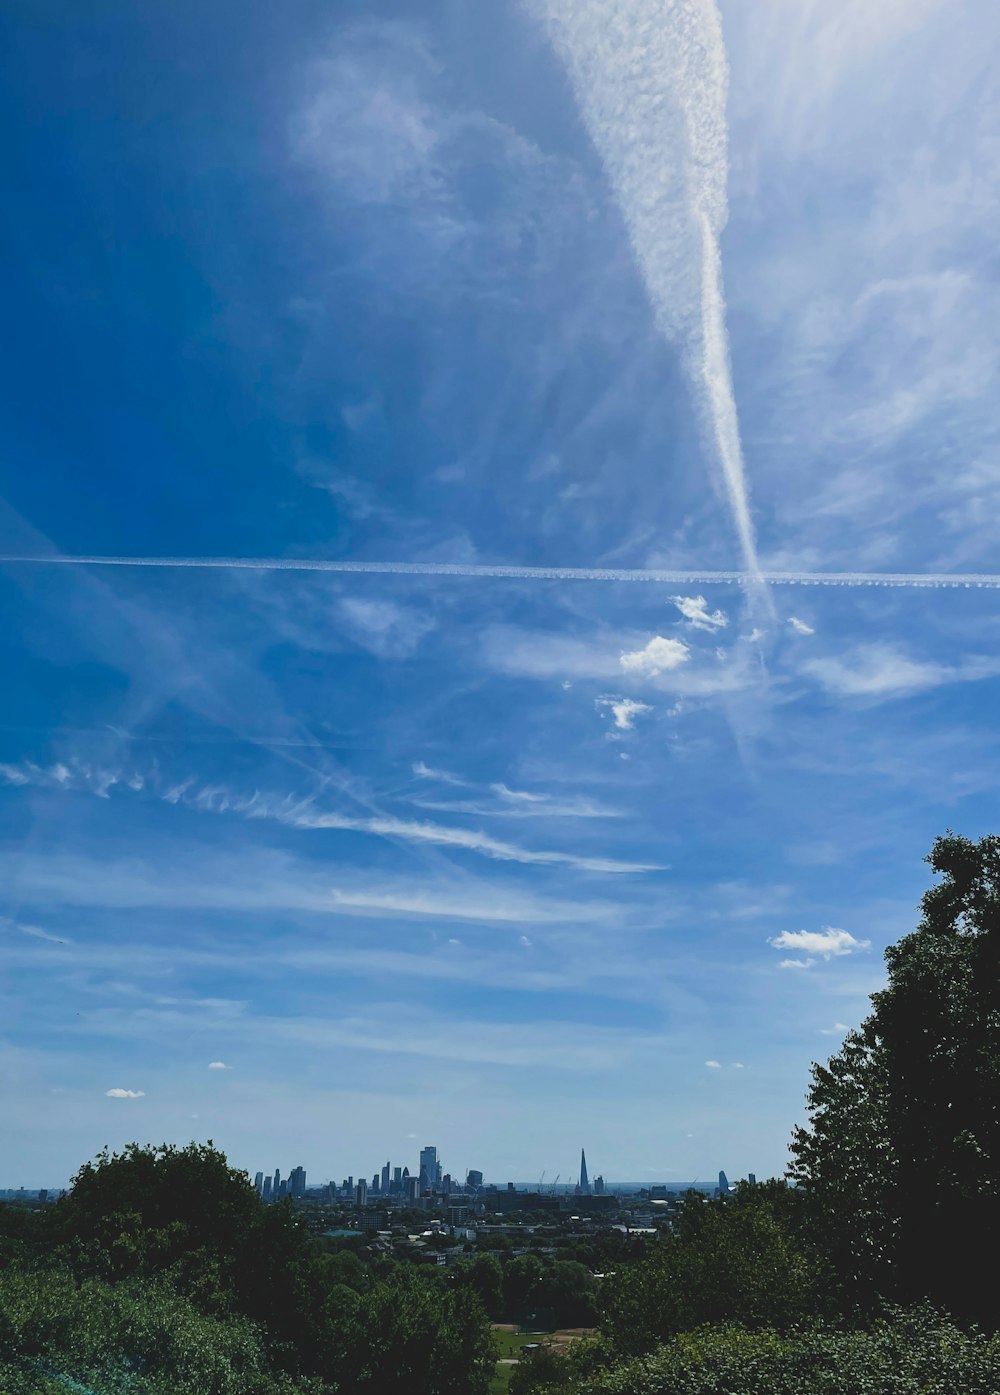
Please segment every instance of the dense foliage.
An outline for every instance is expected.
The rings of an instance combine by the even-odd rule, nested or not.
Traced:
[[[886,951],[888,986],[873,996],[871,1015],[827,1066],[815,1066],[809,1099],[810,1127],[795,1132],[791,1173],[808,1199],[815,1235],[831,1255],[846,1286],[864,1301],[885,1294],[908,1300],[928,1297],[957,1313],[994,1321],[995,1299],[969,1258],[993,1253],[1000,1231],[1000,838],[989,836],[976,843],[951,834],[936,841],[928,860],[940,880],[924,895],[919,928]]]
[[[587,1372],[593,1354],[581,1351],[579,1359],[541,1355],[534,1372],[526,1366],[523,1381],[511,1385],[511,1395],[531,1391],[536,1395],[691,1395],[994,1395],[1000,1387],[1000,1339],[962,1330],[930,1309],[900,1311],[861,1329],[847,1330],[821,1325],[799,1330],[748,1329],[729,1325],[702,1328],[665,1343],[648,1355]]]
[[[256,1395],[350,1391],[374,1395],[398,1387],[424,1395],[475,1395],[486,1390],[494,1367],[494,1349],[486,1313],[470,1285],[444,1291],[426,1284],[410,1266],[388,1264],[377,1277],[361,1272],[354,1256],[329,1255],[311,1240],[289,1204],[263,1207],[244,1174],[234,1171],[212,1145],[130,1147],[119,1155],[104,1154],[78,1172],[68,1197],[42,1213],[0,1207],[4,1262],[0,1261],[0,1359],[10,1362],[8,1386],[31,1380],[44,1390],[48,1372],[69,1377],[101,1395],[127,1390],[142,1395]]]

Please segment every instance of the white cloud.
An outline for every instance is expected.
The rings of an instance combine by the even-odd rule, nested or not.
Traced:
[[[694,597],[672,596],[671,600],[689,625],[693,628],[713,633],[728,625],[728,618],[721,608],[709,613],[705,598],[701,596]]]
[[[617,730],[626,732],[634,729],[635,718],[654,710],[649,705],[626,698],[609,697],[596,700],[595,706],[599,709],[604,708],[610,709],[614,720],[614,725]]]
[[[533,943],[528,936],[522,934],[519,938],[519,944],[527,948],[531,948]]]
[[[118,1099],[134,1099],[144,1097],[145,1091],[136,1091],[119,1087],[114,1087],[105,1092],[107,1097]]]
[[[870,941],[858,939],[845,930],[833,927],[825,927],[819,931],[802,930],[794,932],[782,932],[768,941],[774,948],[798,951],[830,959],[864,951],[870,948]]]
[[[626,673],[649,677],[656,677],[661,673],[678,667],[689,659],[690,653],[689,647],[682,641],[657,635],[651,638],[644,648],[634,651],[620,653],[620,667]]]
[[[816,679],[828,692],[847,697],[875,698],[904,696],[951,683],[983,680],[1000,675],[1000,660],[983,656],[973,656],[951,666],[933,661],[923,661],[912,658],[896,646],[885,644],[860,645],[845,655],[812,659],[802,665],[802,671]]]
[[[36,939],[51,943],[67,946],[73,943],[71,940],[54,935],[38,927],[17,922],[5,916],[0,916],[0,929],[15,932]]]
[[[710,1059],[704,1062],[706,1067],[712,1069],[721,1069],[721,1064],[718,1060]]]
[[[549,799],[549,795],[514,790],[501,783],[494,783],[489,787],[499,798],[514,802],[543,802]]]
[[[339,602],[338,608],[357,642],[380,658],[406,658],[414,653],[422,640],[436,625],[432,619],[412,609],[387,601],[344,596]]]
[[[805,636],[814,635],[815,629],[797,617],[795,616],[789,616],[787,622],[794,632],[800,635]]]
[[[208,1064],[208,1069],[213,1070],[228,1070],[232,1068],[222,1061],[213,1061]]]
[[[788,970],[807,969],[813,966],[815,961],[811,959],[785,959],[779,962],[778,968]]]
[[[432,780],[460,787],[465,787],[467,782],[447,771],[428,766],[422,760],[414,763],[411,768],[414,775],[422,779]]]
[[[745,1069],[744,1063],[738,1061],[731,1064],[733,1069],[741,1070]]]
[[[163,789],[159,796],[164,802],[220,815],[228,814],[252,820],[270,820],[284,826],[304,830],[324,830],[365,833],[382,838],[460,849],[493,859],[533,865],[562,865],[593,872],[630,872],[662,870],[658,864],[641,864],[568,852],[529,849],[474,830],[386,815],[363,817],[318,808],[314,796],[276,795],[257,790],[250,796],[218,786],[200,785],[192,778]],[[105,791],[90,784],[89,792],[103,795]]]
[[[838,1036],[843,1034],[851,1029],[846,1024],[836,1022],[833,1027],[821,1029],[821,1034],[827,1036]]]

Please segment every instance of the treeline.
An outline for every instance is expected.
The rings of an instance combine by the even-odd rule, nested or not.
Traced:
[[[950,834],[936,841],[928,860],[939,880],[924,896],[918,928],[886,952],[887,988],[873,996],[871,1014],[826,1064],[813,1066],[808,1127],[794,1131],[789,1182],[742,1187],[734,1198],[711,1203],[689,1196],[677,1226],[643,1260],[608,1279],[602,1288],[598,1335],[561,1354],[543,1349],[514,1372],[510,1395],[855,1395],[994,1395],[1000,1388],[1000,1307],[991,1274],[1000,1218],[1000,839],[990,836],[976,843]]]

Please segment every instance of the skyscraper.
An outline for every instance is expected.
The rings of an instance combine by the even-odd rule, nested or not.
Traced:
[[[390,1191],[390,1163],[388,1160],[382,1169],[381,1178],[381,1194],[388,1195]]]
[[[483,1184],[483,1175],[482,1171],[474,1169],[470,1169],[467,1174],[466,1185],[470,1188],[481,1188]]]
[[[419,1157],[419,1178],[421,1191],[431,1190],[438,1180],[438,1163],[436,1146],[428,1145],[421,1149]]]
[[[263,1179],[263,1184],[261,1196],[263,1201],[268,1204],[272,1199],[272,1189],[273,1183],[270,1175]]]
[[[367,1183],[363,1177],[358,1182],[355,1191],[355,1201],[358,1206],[364,1206],[367,1202],[367,1192],[368,1190]]]
[[[306,1174],[304,1168],[300,1165],[293,1169],[289,1178],[289,1194],[296,1198],[301,1198],[305,1195]]]
[[[591,1192],[588,1175],[585,1154],[585,1150],[581,1149],[580,1177],[579,1184],[579,1191],[581,1195],[589,1195]]]
[[[261,1195],[263,1190],[263,1175],[262,1171],[258,1171],[255,1176],[254,1183],[254,1187],[258,1194]]]

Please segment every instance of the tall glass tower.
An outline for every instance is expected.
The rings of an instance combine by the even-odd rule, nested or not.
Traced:
[[[580,1169],[579,1192],[583,1195],[589,1195],[591,1190],[588,1175],[585,1154],[585,1150],[581,1149],[581,1160]]]

